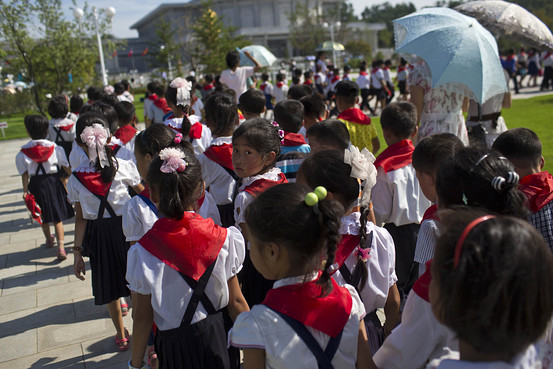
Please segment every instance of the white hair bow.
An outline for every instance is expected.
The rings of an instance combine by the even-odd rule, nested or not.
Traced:
[[[107,142],[109,136],[106,128],[101,125],[95,122],[92,126],[89,126],[84,129],[81,134],[80,137],[82,141],[88,148],[88,155],[91,163],[94,164],[98,157],[101,168],[103,168],[110,165],[109,161],[105,152],[104,148]]]
[[[352,167],[352,170],[350,176],[364,181],[364,185],[361,200],[361,205],[368,204],[371,198],[371,189],[376,184],[377,170],[373,163],[376,160],[373,154],[365,147],[361,152],[357,147],[350,145],[351,146],[344,151],[344,162]]]
[[[191,88],[191,84],[192,83],[181,77],[178,77],[172,81],[170,85],[171,88],[177,88],[177,94],[176,98],[177,106],[181,105],[185,106],[190,104],[191,97],[190,94]]]

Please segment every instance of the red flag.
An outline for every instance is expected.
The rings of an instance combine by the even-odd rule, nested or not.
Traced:
[[[142,56],[145,56],[148,52],[148,47],[146,47],[142,53]]]
[[[117,55],[117,51],[115,50],[112,54],[112,58],[115,58]]]
[[[133,50],[131,49],[128,54],[128,57],[131,57],[133,54]]]

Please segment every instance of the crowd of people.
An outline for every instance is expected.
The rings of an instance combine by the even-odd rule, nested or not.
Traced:
[[[295,70],[290,84],[281,72],[273,83],[265,73],[258,89],[248,79],[262,68],[250,54],[254,67],[242,67],[237,52],[228,52],[227,69],[218,76],[177,78],[166,85],[152,81],[144,101],[145,130],[138,131],[133,94],[123,80],[107,90],[90,86],[86,103],[79,97],[54,96],[48,104],[49,121],[41,115],[28,115],[24,121],[30,140],[16,156],[16,167],[22,176],[24,199],[34,198],[42,211],[42,224],[47,248],[57,246],[57,259],[67,259],[62,222],[75,217],[74,274],[80,280],[91,279],[95,305],[106,305],[115,329],[115,344],[120,351],[133,349],[128,368],[240,368],[321,368],[548,368],[553,357],[550,322],[553,309],[553,177],[545,170],[539,137],[528,128],[506,129],[485,146],[470,143],[461,113],[465,98],[439,94],[430,88],[424,62],[410,67],[402,60],[397,71],[401,101],[390,102],[395,93],[388,62],[374,61],[370,75],[363,63],[356,81],[319,60],[313,71]],[[380,123],[386,147],[382,152],[374,121],[362,111],[381,109]],[[132,301],[132,336],[122,323]],[[90,276],[86,272],[84,258],[90,259]]]

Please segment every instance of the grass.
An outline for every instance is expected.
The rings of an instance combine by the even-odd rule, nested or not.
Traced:
[[[523,99],[513,100],[511,109],[503,109],[502,114],[509,128],[524,127],[528,128],[536,132],[542,141],[543,155],[545,159],[545,169],[550,171],[553,170],[553,131],[548,125],[551,120],[551,115],[553,108],[553,95]],[[27,136],[24,126],[23,121],[25,114],[22,113],[9,116],[0,116],[0,121],[8,121],[8,127],[5,131],[6,135],[5,139],[0,136],[0,141],[10,139],[19,138],[23,138]],[[380,124],[380,119],[376,117],[371,118],[376,126],[381,144],[381,152],[386,146]],[[143,122],[143,104],[137,96],[135,104],[137,114],[139,121]],[[33,114],[32,111],[27,114]]]

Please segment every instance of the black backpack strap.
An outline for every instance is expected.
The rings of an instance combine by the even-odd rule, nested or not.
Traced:
[[[41,175],[46,175],[46,172],[44,168],[43,163],[36,163],[38,164],[37,169],[35,173],[35,175],[38,175],[36,176],[43,174]],[[40,173],[41,172],[43,173]]]
[[[62,130],[58,128],[54,127],[52,127],[56,133],[56,136],[54,140],[55,143],[59,143],[66,142],[62,136],[61,134]]]
[[[313,336],[303,324],[295,319],[271,308],[274,311],[282,318],[286,321],[289,326],[295,331],[313,354],[317,361],[319,369],[333,369],[331,362],[337,351],[342,337],[343,330],[335,337],[331,337],[324,351],[317,342]]]
[[[101,201],[100,202],[99,210],[97,215],[97,219],[103,219],[103,215],[105,210],[107,210],[111,217],[115,218],[117,216],[115,212],[107,200],[111,186],[112,183],[110,183],[106,193],[104,196],[99,195],[92,192],[87,188],[85,183],[76,175],[76,172],[73,172],[74,177],[90,192]]]
[[[216,261],[216,259],[204,272],[197,282],[192,278],[180,272],[179,273],[186,282],[194,291],[184,314],[180,327],[191,325],[190,324],[200,301],[208,313],[209,314],[214,314],[217,312],[213,305],[205,293],[205,289],[213,271]]]
[[[115,156],[121,148],[123,146],[118,145],[111,151],[113,152],[113,156]]]
[[[360,292],[359,288],[359,284],[361,279],[361,273],[355,273],[355,269],[357,265],[355,265],[353,270],[351,273],[345,263],[340,266],[339,270],[346,283],[352,285],[359,292]],[[367,236],[366,245],[372,245],[373,235],[373,230]]]

